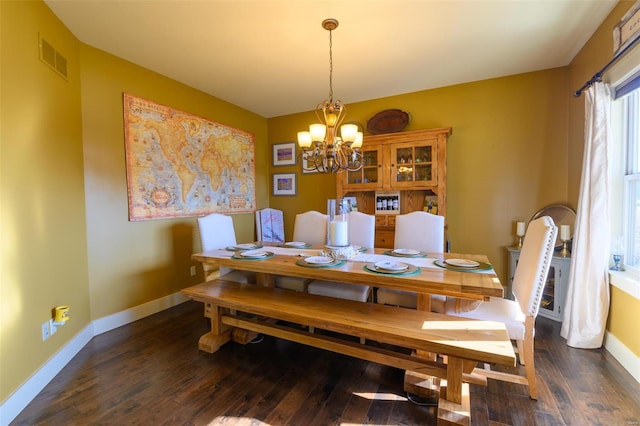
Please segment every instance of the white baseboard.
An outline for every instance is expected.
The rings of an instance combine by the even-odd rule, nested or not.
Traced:
[[[179,293],[175,293],[103,318],[93,321],[84,328],[68,342],[42,366],[22,385],[11,394],[0,406],[0,425],[5,426],[15,419],[18,415],[70,361],[93,337],[121,326],[180,304],[189,300],[188,298]]]
[[[94,336],[96,336],[119,327],[130,323],[185,302],[190,299],[180,293],[175,293],[164,297],[148,302],[130,309],[113,314],[93,321]]]
[[[637,356],[612,334],[607,331],[606,330],[604,338],[604,347],[635,379],[640,384],[640,358]]]

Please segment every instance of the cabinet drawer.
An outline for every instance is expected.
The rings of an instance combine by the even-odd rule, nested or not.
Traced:
[[[395,227],[396,217],[397,216],[388,216],[387,219],[387,226],[391,227]]]
[[[396,216],[394,215],[376,215],[375,218],[375,226],[378,227],[389,227],[394,228],[395,226]]]
[[[393,248],[394,242],[394,235],[395,235],[394,231],[380,230],[376,230],[375,237],[375,246],[379,248]]]

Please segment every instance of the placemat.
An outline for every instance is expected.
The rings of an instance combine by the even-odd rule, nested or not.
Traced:
[[[480,266],[474,267],[459,267],[452,265],[447,264],[444,260],[434,260],[434,264],[442,268],[455,271],[466,272],[480,272],[489,270],[493,268],[491,264],[483,262],[478,262]]]
[[[226,247],[226,250],[231,251],[239,251],[254,250],[259,249],[264,247],[261,245],[256,245],[252,247],[246,247],[230,246]]]
[[[404,258],[422,258],[427,257],[428,253],[422,251],[416,254],[406,254],[396,253],[392,250],[389,250],[384,252],[385,255]]]
[[[384,275],[405,276],[410,276],[419,274],[421,272],[421,268],[408,264],[408,268],[406,270],[397,272],[391,271],[386,272],[386,271],[379,270],[376,268],[374,263],[367,263],[363,269],[368,272],[378,274]]]
[[[231,256],[232,259],[241,260],[263,260],[268,259],[274,257],[274,253],[272,252],[267,252],[266,256],[257,257],[253,257],[243,256],[239,254],[235,254]]]
[[[340,266],[344,265],[345,262],[342,260],[337,260],[331,263],[323,264],[307,263],[304,259],[300,259],[296,261],[296,265],[304,267],[315,268],[331,268]]]

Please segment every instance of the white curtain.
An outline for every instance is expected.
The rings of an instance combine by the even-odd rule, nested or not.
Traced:
[[[571,267],[561,335],[566,339],[569,346],[580,348],[598,348],[602,345],[609,308],[608,260],[610,242],[610,232],[608,204],[609,192],[608,164],[609,160],[611,95],[609,86],[598,81],[585,92],[585,141],[581,182],[574,235]]]

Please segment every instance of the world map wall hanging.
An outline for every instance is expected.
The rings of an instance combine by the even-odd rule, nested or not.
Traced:
[[[255,211],[255,155],[254,136],[250,133],[240,130],[125,93],[123,99],[126,167],[130,221],[168,218],[202,216],[215,212],[222,213],[243,213]]]

